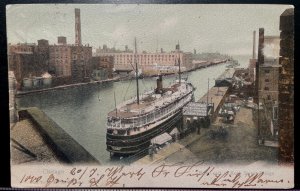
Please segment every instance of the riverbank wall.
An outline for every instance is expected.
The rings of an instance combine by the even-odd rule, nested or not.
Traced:
[[[92,164],[100,164],[100,162],[96,159],[76,141],[56,123],[43,112],[39,109],[35,107],[31,107],[19,111],[19,116],[21,121],[27,119],[31,121],[32,127],[36,133],[36,137],[40,137],[44,143],[45,147],[48,147],[53,153],[55,158],[57,158],[59,162],[64,163],[71,164],[75,163],[81,164],[79,163],[87,164],[85,163]],[[18,135],[11,137],[14,139],[19,139],[19,141],[23,141],[25,143],[22,147],[34,150],[34,147],[33,147],[35,140],[30,140],[24,141],[29,137],[26,137],[26,132],[22,132],[22,129],[19,129]],[[38,155],[41,153],[37,153],[34,155]]]
[[[26,95],[35,93],[44,92],[56,90],[64,89],[68,88],[77,87],[88,85],[99,84],[103,84],[113,82],[120,81],[121,79],[117,77],[116,78],[110,79],[99,81],[94,81],[82,83],[71,84],[58,86],[50,88],[40,89],[36,90],[24,91],[19,91],[16,93],[16,97],[19,97],[23,95]]]
[[[98,81],[94,81],[79,83],[73,84],[69,84],[63,85],[47,88],[31,90],[23,91],[17,91],[16,96],[17,97],[21,97],[19,96],[37,93],[50,91],[63,89],[82,86],[88,85],[99,84],[103,84],[113,82],[131,80],[136,78],[133,76],[128,76],[126,77],[115,77],[111,79],[104,80]],[[216,62],[209,62],[203,65],[184,71],[181,73],[183,74],[194,71],[209,67],[225,63],[228,61],[226,60],[227,59]],[[157,75],[151,75],[147,76],[141,76],[144,78],[149,78],[159,76]],[[168,73],[163,75],[167,76],[170,76],[177,75],[176,73]]]

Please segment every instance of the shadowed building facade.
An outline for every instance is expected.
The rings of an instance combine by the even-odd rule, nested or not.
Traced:
[[[279,75],[279,120],[278,118],[279,126],[279,143],[280,147],[279,152],[279,159],[281,163],[294,163],[294,9],[292,8],[284,11],[280,17],[280,28],[281,32],[280,36],[281,40],[280,45],[280,63],[281,67]]]

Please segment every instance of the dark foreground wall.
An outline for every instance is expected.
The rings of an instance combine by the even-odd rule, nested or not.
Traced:
[[[278,112],[279,134],[279,155],[280,163],[294,163],[294,9],[292,8],[284,11],[280,17],[280,28],[281,32],[280,37],[281,38],[280,45],[280,64],[281,66],[279,74],[279,99]]]
[[[20,118],[29,118],[33,122],[35,127],[40,134],[48,145],[54,152],[61,161],[67,163],[78,163],[99,164],[99,162],[87,151],[67,133],[57,124],[51,119],[42,111],[35,107],[27,108],[19,112]]]

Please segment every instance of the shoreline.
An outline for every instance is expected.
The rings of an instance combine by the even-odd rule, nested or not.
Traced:
[[[16,97],[20,97],[24,95],[28,95],[31,94],[44,92],[56,90],[64,89],[72,87],[77,87],[86,85],[99,84],[112,82],[125,81],[134,79],[136,77],[122,77],[124,78],[119,77],[115,77],[115,78],[99,81],[94,81],[86,82],[71,84],[62,85],[49,88],[38,89],[34,90],[22,91],[17,91],[16,96]],[[202,66],[188,70],[181,72],[183,74],[188,73],[206,68],[214,66],[221,64],[227,63],[228,59],[215,63],[212,63],[212,62],[204,66]],[[173,76],[177,74],[175,73],[171,73],[169,74],[164,74],[164,76],[172,77]],[[143,78],[151,78],[159,76],[157,75],[153,75],[149,76],[143,76]]]

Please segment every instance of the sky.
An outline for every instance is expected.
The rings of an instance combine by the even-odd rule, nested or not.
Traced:
[[[162,48],[167,52],[175,49],[175,45],[179,42],[182,50],[186,52],[192,52],[196,49],[197,53],[204,52],[219,52],[223,54],[236,55],[252,55],[253,30],[256,30],[256,41],[258,38],[258,28],[265,28],[265,35],[279,36],[279,19],[284,10],[293,7],[288,5],[250,5],[192,4],[91,4],[34,4],[20,5],[9,5],[6,7],[7,21],[7,34],[8,42],[14,44],[21,42],[36,43],[38,39],[48,39],[50,44],[57,43],[57,36],[66,36],[69,44],[75,44],[75,18],[74,8],[80,8],[81,12],[81,23],[82,43],[91,45],[94,49],[105,44],[109,47],[114,47],[118,49],[124,49],[124,45],[128,45],[131,50],[134,46],[134,37],[137,38],[138,51],[144,50],[150,52],[154,52]]]

